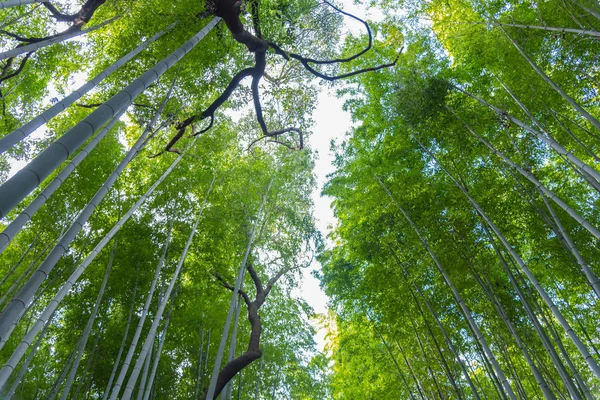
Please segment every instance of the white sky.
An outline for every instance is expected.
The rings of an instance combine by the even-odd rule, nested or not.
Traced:
[[[350,114],[342,109],[344,101],[335,96],[336,89],[330,89],[321,91],[318,97],[318,104],[313,116],[315,123],[313,133],[308,140],[312,148],[318,150],[318,158],[315,164],[315,174],[317,178],[318,188],[313,194],[313,199],[315,206],[315,216],[317,220],[317,226],[325,238],[336,222],[330,207],[332,198],[326,197],[321,197],[320,193],[325,182],[327,174],[333,172],[334,168],[332,164],[333,156],[330,150],[330,141],[341,139],[352,126]],[[316,260],[311,268],[304,270],[304,278],[297,295],[306,300],[316,313],[324,315],[327,311],[328,298],[320,288],[318,279],[311,275],[313,271],[322,268]],[[359,17],[377,20],[382,18],[382,14],[376,10],[366,11],[364,6],[354,4],[352,0],[340,0],[341,5],[343,10]],[[364,26],[356,21],[352,21],[346,18],[344,27],[354,34],[364,33]],[[324,337],[326,332],[320,328],[315,339],[319,350],[323,351],[325,342]],[[343,82],[338,82],[334,87],[339,88],[343,87]]]
[[[330,229],[336,223],[330,206],[331,198],[319,196],[328,174],[334,171],[332,163],[333,157],[330,151],[330,143],[332,139],[340,139],[351,126],[350,114],[342,110],[343,100],[335,97],[334,91],[330,90],[320,92],[318,99],[318,104],[314,114],[315,126],[312,134],[308,140],[312,148],[318,149],[318,158],[315,163],[315,174],[319,185],[312,195],[315,206],[315,215],[318,228],[324,237],[329,233]],[[319,282],[311,273],[322,268],[316,260],[310,268],[303,270],[303,280],[297,295],[306,300],[316,313],[324,315],[327,311],[328,298],[319,286]],[[325,331],[320,328],[315,339],[319,350],[323,352]]]

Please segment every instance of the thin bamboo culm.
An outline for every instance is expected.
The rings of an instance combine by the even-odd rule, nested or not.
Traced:
[[[3,218],[33,190],[64,161],[72,154],[109,120],[115,116],[121,109],[131,102],[169,69],[185,56],[216,25],[220,18],[214,18],[207,25],[189,40],[172,53],[107,101],[101,105],[80,122],[44,150],[22,169],[0,186],[0,218]]]
[[[137,47],[116,61],[100,73],[67,96],[53,105],[42,113],[20,127],[16,129],[0,139],[0,155],[27,137],[38,128],[44,125],[50,120],[74,103],[122,66],[148,47],[151,44],[173,28],[176,24],[171,24],[170,26],[156,34],[142,43]]]
[[[27,304],[29,304],[35,293],[62,256],[67,250],[72,242],[104,198],[121,173],[136,155],[144,142],[146,137],[151,131],[153,126],[157,121],[172,92],[174,85],[174,80],[160,108],[155,114],[153,119],[120,163],[106,180],[94,196],[79,214],[75,221],[67,231],[60,239],[57,244],[24,286],[8,305],[0,317],[0,340],[5,341],[9,338],[8,332],[17,324]]]

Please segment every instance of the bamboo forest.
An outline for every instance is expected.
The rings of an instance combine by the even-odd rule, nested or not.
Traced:
[[[0,399],[239,399],[358,400],[493,399],[600,399],[600,1],[588,0],[2,0],[0,8]]]

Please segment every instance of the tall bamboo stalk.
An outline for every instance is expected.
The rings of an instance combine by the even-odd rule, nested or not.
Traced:
[[[410,397],[412,400],[416,400],[414,395],[406,378],[399,365],[396,358],[392,352],[390,346],[384,338],[380,331],[374,326],[374,330],[379,337],[383,344],[394,365],[396,370],[402,381],[406,387]]]
[[[156,287],[160,273],[164,265],[167,252],[171,238],[171,226],[169,223],[167,238],[163,247],[163,250],[156,268],[150,287],[147,294],[145,303],[140,315],[137,326],[129,346],[127,354],[116,381],[112,388],[107,388],[107,390],[113,390],[110,399],[112,400],[116,399],[120,391],[136,349],[150,306]]]
[[[515,290],[518,296],[520,301],[524,308],[529,319],[532,323],[536,332],[548,354],[564,385],[571,394],[578,392],[563,364],[560,358],[543,328],[534,309],[532,307],[521,287],[511,270],[502,253],[487,226],[485,223],[482,227],[500,262],[500,264],[507,275],[512,286]],[[588,400],[593,400],[586,384],[580,385]]]
[[[0,234],[0,254],[4,251],[16,235],[20,232],[23,227],[46,202],[70,175],[75,169],[87,156],[106,135],[110,131],[126,110],[126,106],[100,130],[100,131],[64,168],[40,193]]]
[[[389,190],[384,184],[379,177],[375,176],[376,179],[385,192],[407,220],[423,244],[425,248],[434,262],[438,270],[444,279],[445,283],[450,287],[456,302],[457,302],[476,336],[476,340],[479,342],[487,356],[491,362],[504,390],[511,400],[516,400],[516,397],[508,381],[497,360],[486,341],[478,326],[472,316],[471,312],[463,301],[462,297],[450,279],[450,278],[419,229],[404,209],[393,196]]]
[[[6,1],[0,2],[0,9],[5,9],[18,6],[37,3],[44,3],[50,1],[48,0],[10,0]]]
[[[475,132],[468,124],[461,120],[463,124],[479,141],[485,145],[495,154],[535,185],[540,192],[556,223],[559,231],[566,241],[568,248],[572,251],[589,282],[598,296],[600,297],[600,282],[598,278],[581,257],[558,219],[546,197],[550,198],[599,240],[600,240],[600,231],[590,224],[582,217],[551,191],[538,181],[533,175],[516,164],[500,151],[496,150],[494,146]],[[451,110],[457,118],[459,117]]]
[[[423,386],[418,378],[415,373],[410,362],[398,340],[395,340],[396,345],[409,371],[409,373],[414,381],[418,392],[420,397],[422,400],[426,400],[426,397],[424,393],[424,389]]]
[[[26,166],[0,186],[0,218],[4,218],[14,207],[34,189],[65,160],[122,108],[131,102],[141,93],[188,53],[216,24],[221,18],[213,18],[204,28],[176,50],[134,81],[95,110],[37,156]]]
[[[528,278],[561,325],[571,340],[587,363],[590,369],[596,377],[600,378],[600,367],[590,353],[585,345],[579,338],[546,291],[542,288],[538,280],[525,263],[512,247],[496,225],[490,219],[470,195],[464,186],[455,178],[449,172],[429,150],[420,144],[424,151],[428,153],[452,180],[468,199],[479,214],[485,221],[500,240],[524,273]]]
[[[595,30],[590,30],[571,28],[552,27],[544,26],[528,25],[518,24],[500,23],[496,23],[496,25],[503,26],[513,27],[525,29],[531,29],[548,31],[552,32],[567,33],[574,33],[580,35],[584,35],[595,37],[600,37],[600,32],[594,31]]]
[[[48,328],[51,324],[46,324],[40,334],[28,356],[23,364],[20,369],[18,374],[6,395],[5,400],[10,400],[14,395],[19,384],[21,383],[24,376],[27,371],[30,364],[36,354],[40,344],[44,338]]]
[[[403,278],[407,285],[412,298],[416,305],[421,316],[426,324],[431,336],[433,337],[433,333],[426,319],[421,307],[415,294],[417,292],[434,318],[443,335],[445,340],[453,355],[456,361],[459,365],[464,376],[472,391],[473,397],[477,400],[479,400],[479,395],[467,371],[463,362],[460,358],[459,355],[445,329],[439,320],[436,313],[431,306],[417,285],[410,282],[408,271],[404,264],[401,263],[396,254],[388,244],[389,251],[396,263],[401,269]],[[453,385],[456,391],[458,391],[455,382]]]
[[[558,216],[549,202],[543,192],[541,194],[542,198],[552,217],[557,227],[558,231],[564,240],[567,247],[573,255],[592,287],[598,298],[600,298],[600,280],[591,269],[579,252],[560,220]]]
[[[154,347],[152,344],[146,356],[146,358],[144,363],[142,375],[140,380],[140,384],[138,388],[137,400],[142,400],[143,398],[146,386],[153,353]],[[171,304],[171,310],[172,308],[172,302]]]
[[[441,391],[437,378],[431,367],[432,361],[428,358],[428,353],[425,349],[417,328],[414,321],[411,319],[409,319],[409,324],[410,322],[414,335],[414,337],[417,341],[418,346],[420,350],[426,365],[426,368],[440,399],[445,398]]]
[[[74,103],[105,79],[126,63],[132,59],[154,42],[172,29],[177,23],[173,23],[165,29],[146,40],[137,47],[116,61],[93,78],[37,116],[30,121],[0,139],[0,155],[27,137],[38,128],[44,125],[50,120]]]
[[[174,79],[164,100],[147,127],[119,164],[102,185],[90,201],[79,214],[75,221],[67,231],[60,239],[57,244],[20,291],[11,301],[0,317],[0,340],[5,340],[9,337],[6,334],[11,327],[17,323],[22,314],[26,304],[28,304],[41,284],[47,277],[62,256],[67,250],[72,242],[109,191],[120,175],[137,154],[147,136],[151,131],[161,114],[174,88],[175,80]]]
[[[173,306],[173,302],[171,305],[164,324],[162,332],[159,338],[159,341],[153,363],[150,375],[144,391],[143,400],[148,400],[155,382],[156,373],[163,347],[166,340],[167,331],[169,326],[171,313]]]
[[[176,267],[175,271],[161,303],[157,311],[151,327],[128,381],[122,396],[119,398],[122,400],[129,400],[131,396],[146,356],[154,340],[155,335],[161,320],[164,310],[179,277],[180,272],[185,260],[205,208],[216,177],[215,174],[210,184],[199,212],[186,243],[181,257]]]
[[[516,118],[507,112],[498,108],[469,92],[457,86],[453,86],[458,90],[464,93],[492,110],[501,116],[505,117],[527,132],[534,135],[541,141],[545,143],[559,154],[564,156],[575,165],[595,179],[598,182],[600,182],[600,173],[582,161],[554,140]]]
[[[34,267],[38,264],[37,263],[50,247],[53,243],[49,243],[31,262],[25,270],[21,274],[11,285],[9,288],[0,299],[0,306],[3,305],[6,300],[12,295],[13,291],[18,288],[22,280],[26,278]]]
[[[90,28],[71,32],[54,36],[47,39],[11,49],[0,53],[0,60],[11,58],[22,54],[32,52],[56,43],[60,43],[65,41],[97,30],[113,22],[120,17],[116,16]]]
[[[501,319],[508,329],[518,347],[527,363],[536,381],[537,385],[541,390],[545,398],[555,400],[556,398],[549,385],[532,359],[521,337],[512,323],[508,318],[505,310],[497,296],[491,284],[484,282],[484,280],[475,269],[473,265],[471,267],[473,274],[486,295],[496,310]]]
[[[132,297],[132,302],[129,310],[128,317],[126,325],[124,334],[113,367],[108,383],[103,395],[103,400],[107,399],[119,366],[121,357],[126,344],[128,338],[128,334],[131,324],[137,291],[137,285],[138,283],[136,278],[136,283],[134,289]]]
[[[90,369],[95,365],[99,348],[98,343],[102,336],[102,330],[100,330],[96,336],[94,342],[92,346],[92,350],[89,355],[84,368],[83,373],[78,385],[72,398],[75,399],[79,399],[79,394],[84,386],[84,385],[89,386],[88,382],[86,381],[91,381],[92,376],[89,373]]]
[[[23,261],[29,254],[32,249],[36,244],[38,240],[40,235],[38,234],[34,239],[28,246],[26,250],[23,252],[17,261],[9,270],[0,282],[0,287],[5,283],[16,269],[21,265]],[[0,300],[0,304],[2,303]]]
[[[239,295],[236,307],[232,333],[230,342],[227,363],[233,360],[235,356],[236,347],[237,341],[237,334],[239,322],[240,313],[242,306],[242,299]],[[233,383],[231,380],[226,386],[225,391],[225,400],[231,400],[232,397]]]
[[[106,269],[92,312],[84,329],[76,349],[77,355],[71,368],[71,370],[62,393],[60,400],[66,400],[71,388],[76,375],[78,367],[84,352],[93,326],[104,295],[109,276],[113,265],[114,255],[118,240],[115,238],[109,257],[108,263]]]
[[[204,336],[205,332],[203,326],[201,326],[200,331],[200,339],[199,352],[197,364],[196,376],[194,388],[194,399],[198,397],[198,393],[200,386],[200,381],[203,374],[203,370],[202,366],[204,354]],[[204,319],[204,316],[201,317]]]
[[[591,123],[596,129],[600,130],[600,122],[590,114],[582,107],[550,78],[542,70],[524,51],[520,46],[508,33],[500,24],[500,28],[509,40],[522,56],[542,79],[547,83],[569,103],[577,112]]]
[[[74,284],[80,277],[89,265],[104,247],[154,191],[159,184],[167,177],[183,158],[193,143],[179,156],[163,174],[147,191],[123,216],[103,238],[75,271],[54,298],[32,327],[18,346],[9,360],[0,371],[0,387],[6,381],[21,358],[38,333],[48,320],[53,311],[57,308]]]
[[[209,385],[206,396],[206,400],[213,400],[215,393],[217,381],[220,370],[228,335],[229,330],[238,294],[242,284],[248,258],[254,241],[257,225],[262,215],[268,194],[274,180],[277,169],[269,181],[269,182],[262,198],[260,206],[249,237],[242,262],[238,273],[229,308],[222,334]]]
[[[0,25],[0,29],[3,29],[9,26],[30,16],[35,10],[41,6],[41,4],[36,4],[35,6],[30,8],[27,12],[23,13],[20,15],[16,16],[11,19],[5,19]]]

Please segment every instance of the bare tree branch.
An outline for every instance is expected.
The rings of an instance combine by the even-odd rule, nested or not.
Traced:
[[[12,65],[14,61],[14,57],[7,60],[0,76],[0,84],[3,82],[16,76],[22,72],[24,68],[26,63],[33,53],[34,52],[28,52],[22,59],[18,68],[13,72],[9,74],[5,75],[8,71]],[[2,95],[0,92],[0,99]]]
[[[52,16],[56,20],[60,22],[73,22],[78,14],[68,15],[63,13],[58,10],[55,6],[48,2],[43,2],[45,3],[41,3],[51,12]]]
[[[255,67],[243,69],[234,76],[223,93],[205,110],[201,113],[188,118],[179,124],[178,132],[159,155],[166,151],[171,151],[173,146],[183,137],[186,127],[196,120],[211,118],[210,125],[197,134],[204,133],[212,127],[214,122],[214,113],[230,96],[244,78],[252,76],[251,90],[257,119],[264,136],[252,142],[248,149],[264,138],[278,138],[281,134],[294,131],[300,134],[300,146],[294,147],[278,140],[267,140],[267,142],[279,144],[292,149],[303,149],[303,133],[297,128],[287,128],[276,131],[269,131],[263,116],[259,90],[260,79],[265,76],[266,60],[266,53],[270,48],[278,55],[286,60],[294,59],[300,62],[305,69],[315,76],[324,80],[333,81],[354,76],[363,73],[381,70],[395,65],[399,56],[391,63],[362,69],[334,76],[327,75],[314,69],[311,64],[327,65],[351,62],[360,57],[372,48],[373,39],[371,30],[367,22],[353,15],[343,11],[327,1],[323,2],[337,12],[361,22],[366,28],[368,36],[368,44],[364,49],[349,57],[329,60],[318,60],[285,51],[278,45],[263,39],[260,28],[259,11],[258,13],[259,0],[253,0],[249,2],[255,34],[251,34],[244,27],[240,17],[241,0],[215,0],[209,9],[214,11],[215,15],[222,18],[235,40],[244,45],[255,55]]]
[[[213,274],[217,280],[219,280],[224,287],[234,292],[235,288],[235,287],[230,284],[223,278],[217,273],[213,273]],[[243,298],[246,303],[249,307],[252,302],[247,294],[244,290],[240,289],[238,292]]]

